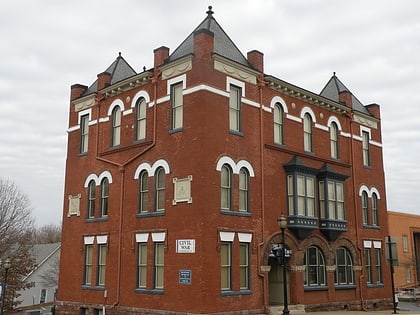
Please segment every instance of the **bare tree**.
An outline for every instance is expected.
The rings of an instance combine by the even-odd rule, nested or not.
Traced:
[[[52,287],[57,287],[58,285],[59,266],[60,262],[60,256],[58,255],[52,258],[48,263],[47,270],[43,273],[40,276],[41,280],[44,284],[45,286]]]
[[[22,289],[31,287],[32,283],[25,283],[21,280],[34,268],[34,262],[31,253],[31,241],[29,231],[33,230],[33,219],[31,216],[32,210],[28,199],[11,180],[5,180],[0,178],[0,257],[3,261],[10,258],[11,266],[8,270],[7,287],[6,295],[4,298],[4,309],[11,309],[19,303],[17,291]],[[3,265],[0,268],[0,279],[3,280],[4,274]]]
[[[42,244],[57,243],[61,241],[61,224],[53,225],[55,224],[49,224],[33,230],[32,241],[33,244]]]

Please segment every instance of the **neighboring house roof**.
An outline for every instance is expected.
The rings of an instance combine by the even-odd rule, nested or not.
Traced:
[[[104,72],[111,74],[111,85],[126,79],[137,74],[136,72],[127,62],[121,55],[121,52],[116,59]],[[83,96],[98,92],[97,91],[98,87],[98,80],[94,80],[96,81],[84,92]]]
[[[339,103],[339,94],[342,92],[347,92],[351,94],[352,100],[352,108],[355,110],[368,115],[371,115],[369,111],[366,108],[353,94],[338,78],[335,73],[333,75],[321,91],[320,95],[324,97],[332,100]]]
[[[245,66],[250,67],[250,65],[245,57],[229,37],[218,23],[213,16],[212,6],[209,6],[209,10],[206,12],[207,16],[186,39],[175,49],[173,53],[169,56],[168,61],[172,61],[193,53],[193,41],[194,33],[198,31],[203,29],[208,30],[214,34],[214,53],[215,53],[229,59]]]
[[[32,250],[32,254],[34,258],[35,262],[35,266],[34,270],[29,273],[24,279],[24,281],[30,277],[33,273],[35,271],[43,264],[56,252],[61,248],[61,244],[59,241],[58,243],[42,244],[37,244],[33,245]]]

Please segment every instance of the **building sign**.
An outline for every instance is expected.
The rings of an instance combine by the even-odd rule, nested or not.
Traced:
[[[190,270],[179,270],[179,284],[191,284],[192,280],[192,271]]]
[[[175,205],[180,202],[183,202],[192,203],[191,190],[192,175],[191,175],[186,178],[181,179],[175,178],[173,178],[174,190],[174,198],[172,204]]]
[[[193,239],[189,239],[191,240],[176,240],[176,252],[179,253],[195,253],[195,240]]]

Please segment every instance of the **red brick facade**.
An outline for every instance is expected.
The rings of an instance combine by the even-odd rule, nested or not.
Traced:
[[[104,307],[108,314],[219,313],[245,314],[268,312],[270,305],[283,305],[281,266],[275,264],[272,247],[282,242],[277,220],[284,213],[288,221],[285,236],[286,248],[292,251],[287,267],[288,300],[291,305],[303,304],[307,310],[339,308],[381,308],[389,306],[391,295],[389,273],[385,261],[384,240],[388,230],[379,105],[362,106],[334,75],[320,95],[265,74],[262,52],[248,52],[248,59],[242,56],[214,19],[210,9],[207,18],[171,55],[166,47],[156,48],[154,68],[136,74],[120,55],[90,88],[80,85],[72,85],[70,102],[65,192],[60,279],[56,314],[99,314]],[[337,156],[332,159],[332,124],[337,126]],[[367,281],[366,250],[371,254],[371,279]],[[335,253],[345,248],[344,264],[335,260]],[[367,196],[366,218],[363,222],[362,194]],[[136,102],[143,99],[146,104],[144,112],[136,109]],[[282,109],[283,119],[275,118],[275,106]],[[145,135],[136,140],[136,133],[145,126]],[[305,130],[312,146],[304,147]],[[371,160],[366,166],[363,161],[363,150]],[[239,107],[231,91],[239,91]],[[274,137],[275,126],[282,131],[282,136]],[[180,96],[174,88],[179,82],[181,86]],[[363,130],[370,138],[363,142]],[[183,247],[181,240],[187,240],[188,247]],[[304,127],[305,118],[309,123],[309,130]],[[376,207],[371,203],[375,195],[377,199]],[[336,92],[337,100],[329,97]]]

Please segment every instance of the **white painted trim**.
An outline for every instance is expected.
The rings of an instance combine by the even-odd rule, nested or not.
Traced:
[[[112,110],[113,112],[114,108],[118,106],[122,113],[125,110],[123,101],[120,99],[115,99],[111,104],[108,109],[108,111],[107,115],[110,116],[112,115]]]
[[[151,233],[153,242],[164,242],[166,237],[166,233],[164,232],[159,232],[157,233]]]
[[[227,232],[221,231],[219,232],[220,240],[223,242],[233,242],[235,234],[235,232]]]

